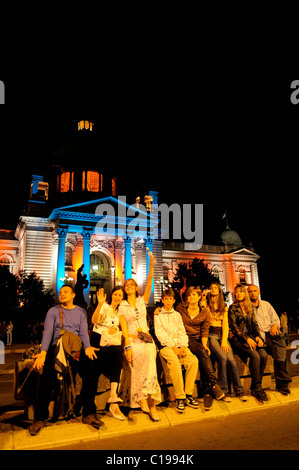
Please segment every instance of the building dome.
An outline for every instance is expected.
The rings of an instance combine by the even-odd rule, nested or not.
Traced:
[[[237,232],[231,229],[227,226],[225,230],[223,231],[221,236],[222,242],[224,245],[235,246],[242,246],[242,241],[240,237]]]

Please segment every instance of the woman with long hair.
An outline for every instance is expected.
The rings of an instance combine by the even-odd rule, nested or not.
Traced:
[[[247,397],[245,396],[241,382],[237,365],[235,361],[233,353],[228,340],[229,327],[228,326],[228,308],[225,303],[223,293],[221,287],[218,283],[212,283],[209,288],[209,292],[207,296],[207,301],[210,314],[209,342],[211,351],[216,357],[218,364],[218,382],[221,388],[224,392],[225,396],[222,400],[227,402],[231,401],[229,394],[227,375],[227,367],[228,367],[235,393],[242,401],[247,401]]]
[[[251,383],[251,393],[259,402],[267,401],[268,397],[262,388],[262,379],[267,360],[267,353],[263,347],[264,343],[262,339],[259,327],[256,320],[252,304],[250,300],[248,292],[245,286],[241,285],[237,285],[234,290],[234,303],[229,307],[228,318],[230,330],[233,336],[231,342],[234,351],[245,363],[249,357],[249,366],[252,378]]]
[[[161,402],[161,390],[159,385],[156,364],[156,347],[149,333],[146,305],[150,298],[153,280],[153,270],[155,259],[151,251],[147,251],[150,258],[148,278],[146,287],[143,297],[139,295],[138,285],[134,279],[127,279],[124,284],[125,298],[121,303],[119,309],[119,314],[124,316],[128,327],[128,334],[132,351],[132,360],[130,364],[130,372],[131,380],[123,395],[127,392],[130,397],[129,402],[131,408],[141,408],[143,412],[148,414],[153,421],[159,421],[160,417],[155,405]],[[145,333],[145,335],[140,334]]]
[[[185,297],[185,302],[178,305],[176,309],[181,315],[189,340],[189,348],[194,355],[198,358],[200,374],[204,395],[204,409],[207,410],[211,408],[212,402],[212,393],[218,401],[226,395],[219,386],[210,358],[210,351],[208,347],[208,339],[210,320],[210,315],[208,309],[199,305],[200,303],[202,291],[196,287],[190,287],[186,290]]]
[[[96,361],[88,361],[87,366],[88,367],[83,376],[82,393],[84,396],[88,395],[91,409],[95,414],[94,397],[97,389],[98,379],[101,373],[110,379],[110,395],[107,402],[110,404],[109,410],[113,418],[124,420],[125,416],[120,412],[119,405],[122,401],[117,393],[123,361],[122,340],[122,335],[124,339],[125,353],[128,361],[131,361],[131,353],[130,349],[126,349],[129,343],[126,321],[122,315],[119,315],[119,305],[124,297],[124,290],[122,286],[115,286],[111,293],[110,298],[106,303],[106,295],[104,289],[100,289],[97,293],[98,304],[91,320],[94,325],[90,340],[92,346],[98,348]]]

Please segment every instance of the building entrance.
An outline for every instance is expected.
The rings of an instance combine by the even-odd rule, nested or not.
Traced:
[[[89,298],[90,302],[90,306],[95,307],[97,304],[97,294],[98,289],[103,288],[108,298],[111,292],[112,288],[111,270],[110,261],[106,255],[99,251],[95,251],[90,256],[90,293]]]

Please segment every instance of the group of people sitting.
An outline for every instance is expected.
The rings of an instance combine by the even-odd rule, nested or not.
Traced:
[[[98,305],[92,317],[93,329],[89,338],[85,311],[73,303],[75,295],[71,286],[63,286],[60,291],[60,305],[51,308],[46,316],[40,353],[35,356],[34,368],[42,370],[34,421],[29,427],[29,433],[34,436],[42,429],[48,417],[48,409],[54,382],[57,376],[55,369],[55,350],[58,339],[63,332],[79,336],[83,344],[80,360],[82,375],[82,422],[99,428],[103,423],[96,414],[95,398],[100,374],[105,374],[110,380],[109,412],[112,417],[119,420],[126,419],[118,406],[127,404],[132,408],[139,408],[154,421],[161,420],[156,405],[162,401],[156,363],[157,349],[167,363],[174,389],[177,413],[183,413],[186,407],[199,408],[199,402],[193,397],[196,377],[199,369],[204,398],[204,410],[210,409],[213,399],[231,401],[228,383],[228,373],[236,395],[243,403],[246,399],[233,353],[237,353],[246,363],[248,356],[251,375],[251,392],[260,402],[268,399],[261,385],[267,358],[266,347],[274,357],[276,388],[283,394],[289,393],[288,384],[291,380],[287,368],[285,340],[279,329],[280,321],[272,306],[268,303],[259,299],[259,289],[252,285],[247,288],[241,285],[236,287],[234,293],[234,303],[228,308],[224,301],[221,286],[214,282],[204,294],[198,287],[189,287],[185,293],[185,300],[174,308],[176,300],[174,291],[170,289],[164,290],[162,298],[163,307],[154,311],[154,336],[149,334],[146,305],[151,295],[155,259],[152,253],[148,252],[150,258],[147,285],[144,293],[141,297],[135,279],[126,279],[124,286],[115,286],[108,301],[102,288],[97,293]],[[217,376],[210,357],[216,357],[218,365]],[[123,379],[120,387],[120,376],[123,368]],[[183,378],[182,366],[186,370]]]

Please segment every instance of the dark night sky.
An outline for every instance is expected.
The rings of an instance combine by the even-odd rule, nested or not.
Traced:
[[[47,158],[63,138],[71,133],[73,123],[87,115],[95,121],[97,132],[121,163],[127,178],[134,185],[136,180],[146,182],[159,190],[159,202],[174,203],[204,203],[204,244],[217,243],[224,228],[223,213],[227,208],[230,227],[238,232],[245,245],[251,242],[260,256],[259,271],[263,298],[273,303],[276,308],[293,305],[299,296],[298,243],[298,172],[296,164],[299,144],[299,107],[290,103],[290,84],[296,77],[276,78],[269,80],[267,76],[220,76],[188,79],[180,80],[172,75],[166,78],[153,74],[145,79],[143,75],[122,79],[103,77],[97,81],[48,80],[44,79],[21,81],[0,77],[6,84],[6,104],[0,108],[1,203],[0,216],[0,228],[15,227],[27,189],[27,180],[35,160]]]

